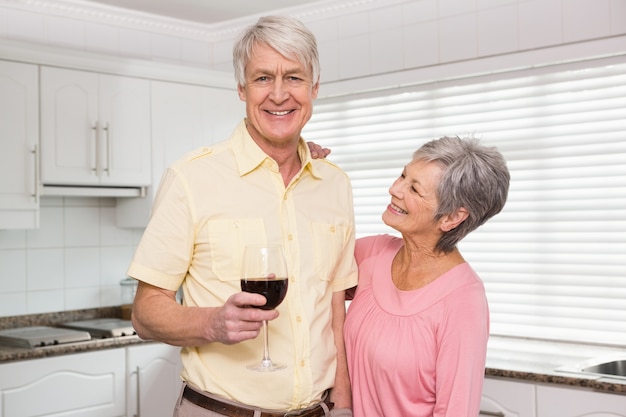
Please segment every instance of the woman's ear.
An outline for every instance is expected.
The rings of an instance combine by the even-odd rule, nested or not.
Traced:
[[[468,211],[465,208],[461,207],[454,212],[443,217],[440,225],[441,229],[444,233],[454,229],[464,221],[469,215]]]

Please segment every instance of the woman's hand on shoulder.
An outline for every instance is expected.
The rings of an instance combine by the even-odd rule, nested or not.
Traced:
[[[311,155],[312,159],[323,159],[331,153],[331,149],[325,148],[313,142],[308,141],[307,144],[309,148]]]

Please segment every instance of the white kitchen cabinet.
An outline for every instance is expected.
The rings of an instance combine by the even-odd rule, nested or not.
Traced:
[[[152,179],[154,186],[150,188],[146,198],[130,198],[118,199],[116,224],[120,227],[145,227],[147,224],[154,194],[164,171],[167,167],[190,151],[226,139],[245,115],[245,107],[238,97],[233,79],[233,90],[168,82],[152,81],[152,96]]]
[[[481,398],[480,417],[536,417],[535,396],[535,385],[531,383],[526,383],[508,380],[492,378],[485,378],[483,388],[483,393]]]
[[[180,348],[163,344],[153,344],[127,347],[127,417],[170,417],[172,413],[182,385],[180,374],[182,367],[180,356]]]
[[[124,415],[125,395],[125,348],[114,349],[14,362],[0,365],[0,417],[32,417],[39,416],[88,417],[118,417]]]
[[[110,75],[84,71],[45,67],[41,71],[41,175],[43,185],[136,187],[149,185],[151,180],[150,81],[143,79]]]
[[[24,229],[37,228],[39,224],[39,208],[37,171],[39,130],[38,84],[38,67],[34,65],[4,61],[0,61],[0,229]]]
[[[626,417],[626,395],[604,393],[591,391],[577,388],[568,388],[538,385],[537,388],[537,417]]]

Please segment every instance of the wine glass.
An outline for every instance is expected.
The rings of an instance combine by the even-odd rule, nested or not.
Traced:
[[[286,264],[281,245],[251,245],[244,248],[241,284],[242,291],[261,294],[268,300],[265,305],[255,307],[267,310],[275,309],[285,298],[288,286],[288,276]],[[260,362],[248,365],[248,369],[264,372],[269,372],[285,368],[286,364],[274,362],[270,359],[268,341],[268,322],[263,320],[264,348],[263,358]]]

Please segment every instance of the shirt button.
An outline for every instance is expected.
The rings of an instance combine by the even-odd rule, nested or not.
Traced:
[[[296,319],[299,324],[300,322],[301,324],[302,320],[301,316],[297,316]]]
[[[293,235],[291,234],[288,235],[288,240],[291,241],[293,240]]]
[[[330,228],[330,232],[333,232],[333,234],[336,230],[335,226],[331,226]]]
[[[300,366],[303,367],[305,366],[305,361],[303,360],[300,361]]]

